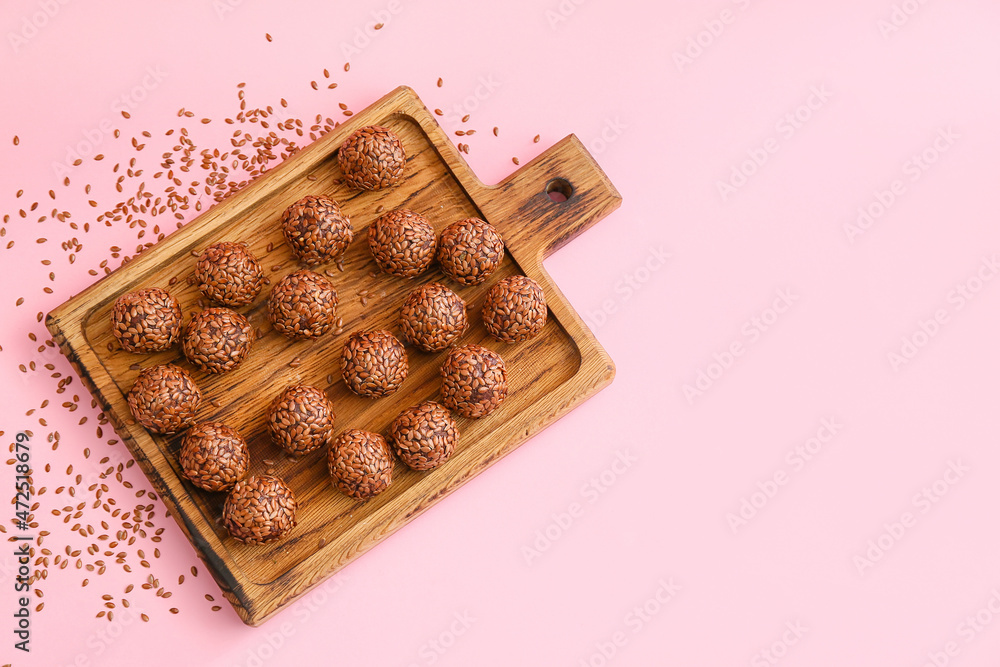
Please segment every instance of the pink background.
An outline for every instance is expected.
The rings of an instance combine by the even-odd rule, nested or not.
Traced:
[[[551,258],[546,267],[618,363],[615,383],[261,629],[245,628],[228,606],[213,614],[204,594],[222,598],[207,574],[190,578],[195,552],[157,502],[163,540],[127,548],[163,551],[152,570],[174,594],[168,601],[138,589],[148,571],[127,574],[115,565],[85,588],[73,564],[43,582],[45,609],[33,617],[33,652],[27,658],[11,649],[12,557],[0,559],[0,665],[69,665],[431,665],[992,665],[1000,651],[1000,499],[996,376],[1000,368],[997,196],[1000,146],[1000,6],[992,0],[806,3],[771,0],[628,2],[562,0],[491,3],[391,1],[265,3],[259,0],[150,3],[8,1],[0,23],[0,211],[14,214],[0,248],[0,431],[34,430],[38,486],[65,484],[65,467],[96,476],[100,455],[124,462],[128,451],[95,435],[96,415],[77,379],[61,397],[48,373],[21,374],[17,365],[33,360],[71,372],[59,355],[37,354],[26,333],[46,334],[35,318],[84,288],[111,245],[134,249],[137,229],[96,226],[87,234],[16,212],[55,188],[59,205],[84,216],[118,200],[108,162],[85,161],[65,189],[52,167],[90,134],[104,153],[129,157],[128,138],[145,128],[161,135],[185,106],[203,143],[226,144],[240,80],[254,106],[288,98],[292,116],[337,115],[339,101],[359,110],[399,84],[413,86],[428,106],[447,109],[446,130],[471,111],[470,164],[485,182],[494,182],[571,131],[587,144],[625,197],[621,209]],[[88,546],[50,511],[69,501],[48,491],[36,515],[54,553]],[[138,588],[128,597],[152,622],[95,619],[104,592],[119,593],[130,582]],[[124,475],[135,490],[107,479],[118,499],[148,485],[135,467]],[[72,267],[58,244],[73,235],[85,245]],[[114,106],[122,94],[141,98],[125,122]],[[312,91],[325,66],[341,87]],[[345,74],[342,48],[357,38],[360,46]],[[117,141],[94,130],[108,122],[127,133]],[[85,405],[72,414],[58,406],[75,392]],[[13,468],[0,469],[2,495],[13,486]],[[54,427],[63,445],[52,453],[43,438]],[[379,19],[386,26],[365,41],[357,36]],[[859,206],[875,216],[858,227]],[[27,417],[47,397],[53,404]]]

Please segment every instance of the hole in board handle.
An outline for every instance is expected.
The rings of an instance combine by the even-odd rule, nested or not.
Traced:
[[[573,187],[566,179],[560,178],[556,178],[551,180],[546,184],[545,191],[550,200],[556,203],[562,203],[570,199],[573,195],[574,191]]]

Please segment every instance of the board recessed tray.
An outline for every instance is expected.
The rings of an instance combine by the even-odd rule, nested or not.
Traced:
[[[507,453],[612,381],[614,364],[544,270],[542,259],[621,205],[621,196],[576,137],[568,136],[494,187],[479,182],[440,126],[410,88],[400,87],[55,310],[47,318],[48,328],[222,588],[244,623],[258,625],[394,532]],[[506,360],[510,394],[496,413],[479,420],[458,419],[462,437],[453,457],[439,469],[418,474],[397,461],[392,486],[366,503],[336,493],[328,477],[324,449],[293,461],[270,442],[265,429],[265,412],[272,398],[291,383],[309,383],[327,391],[336,408],[336,433],[350,427],[382,432],[400,411],[418,402],[439,397],[439,368],[447,351],[428,355],[409,346],[410,374],[398,393],[376,401],[353,396],[340,380],[339,355],[349,332],[383,327],[395,332],[400,303],[413,287],[432,281],[445,282],[468,302],[471,327],[460,343],[479,343],[497,351]],[[193,273],[196,252],[217,241],[245,241],[260,260],[272,284],[299,267],[280,233],[280,212],[306,194],[326,194],[338,201],[351,220],[356,234],[339,273],[333,263],[315,270],[333,270],[331,280],[339,291],[344,333],[309,341],[291,341],[273,330],[267,320],[267,287],[252,306],[239,309],[263,332],[245,363],[234,372],[216,377],[197,370],[185,361],[179,348],[145,356],[122,351],[111,334],[108,317],[114,300],[123,293],[144,287],[166,287],[180,302],[186,317],[198,310],[199,291],[186,280]],[[131,419],[125,397],[139,372],[131,367],[176,362],[189,370],[204,393],[197,421],[222,421],[239,430],[249,443],[252,461],[249,474],[263,474],[268,467],[291,485],[299,501],[298,526],[283,540],[251,548],[233,540],[218,521],[226,495],[203,492],[182,479],[177,461],[182,435],[152,435]],[[480,287],[459,286],[443,277],[436,265],[413,281],[378,273],[368,250],[367,229],[381,205],[386,212],[403,206],[426,215],[438,232],[460,218],[479,216],[499,228],[508,251],[501,268]],[[336,156],[339,145],[354,129],[373,124],[387,126],[400,136],[408,156],[403,180],[387,191],[357,192],[342,183]],[[536,339],[505,345],[487,337],[479,313],[489,286],[517,272],[536,279],[544,289],[550,309],[549,323]],[[367,306],[357,295],[369,289]]]

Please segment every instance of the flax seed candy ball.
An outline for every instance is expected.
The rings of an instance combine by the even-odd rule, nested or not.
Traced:
[[[349,218],[335,201],[328,197],[320,195],[309,195],[289,206],[284,212],[282,218],[282,230],[286,240],[300,261],[310,267],[338,259],[342,256],[353,239],[353,231]]]
[[[442,464],[452,455],[459,438],[459,431],[456,423],[450,412],[444,406],[432,401],[426,401],[401,412],[390,426],[388,436],[396,454],[406,465],[415,470],[421,471],[434,469]]]
[[[383,127],[374,125],[359,129],[347,138],[338,150],[338,161],[348,184],[357,189],[373,191],[393,186],[401,177],[404,169],[406,155],[400,139],[395,133]]]
[[[350,335],[343,349],[341,362],[343,379],[350,390],[359,395],[370,398],[380,398],[391,394],[398,390],[407,376],[409,368],[408,360],[404,345],[389,332],[382,330],[356,332]]]
[[[467,418],[477,418],[485,416],[494,411],[506,398],[508,390],[505,365],[503,359],[495,352],[479,345],[471,344],[451,350],[440,370],[443,379],[442,392],[442,402],[449,409]]]
[[[253,302],[259,294],[263,286],[263,273],[262,268],[255,256],[242,243],[220,242],[212,245],[203,250],[196,265],[195,276],[201,292],[208,298],[223,305],[235,307],[247,305]]]
[[[201,391],[187,371],[173,364],[164,364],[146,368],[140,373],[126,398],[131,412],[135,419],[147,429],[156,433],[169,434],[182,430],[194,423],[195,415],[201,401]]]
[[[142,353],[162,351],[172,347],[179,337],[181,324],[181,309],[177,300],[165,290],[158,288],[146,288],[122,295],[114,303],[111,314],[111,330],[125,351]]]
[[[391,452],[385,439],[379,434],[356,429],[351,429],[341,434],[332,442],[328,451],[328,468],[337,489],[349,497],[362,500],[369,498],[381,492],[391,484],[393,460]]]
[[[192,426],[184,435],[179,460],[184,476],[198,487],[208,491],[220,491],[228,489],[245,476],[249,465],[249,450],[246,442],[236,430],[222,423],[214,422],[204,422]]]
[[[419,349],[428,352],[440,351],[452,344],[468,329],[468,322],[465,302],[457,293],[438,283],[429,283],[411,291],[405,300],[401,309],[399,323],[404,337]]]
[[[504,256],[504,246],[502,237],[495,227],[478,218],[468,218],[449,225],[442,233],[439,241],[437,258],[445,274],[455,281],[465,285],[478,285],[485,281],[500,265]]]
[[[232,538],[249,545],[258,545],[279,539],[288,533],[296,524],[297,501],[290,487],[282,479],[272,476],[262,475],[249,477],[235,484],[227,497],[223,511],[224,523]]]
[[[208,373],[219,374],[234,370],[248,357],[254,336],[253,328],[246,317],[227,308],[207,308],[196,315],[188,324],[182,344],[184,354],[191,363]]]
[[[291,339],[312,339],[317,338],[331,329],[335,322],[338,299],[336,290],[330,281],[318,274],[307,270],[303,270],[285,276],[272,290],[269,300],[269,318],[274,328]]]
[[[405,278],[411,278],[425,271],[433,261],[437,245],[437,240],[433,227],[424,216],[406,209],[398,209],[380,216],[370,225],[368,234],[369,246],[376,263],[383,272]]]
[[[542,288],[535,280],[522,275],[514,275],[500,281],[489,290],[482,311],[483,322],[489,335],[500,341],[511,343],[529,339],[541,332],[547,320],[547,306]]]
[[[333,404],[324,392],[318,388],[306,385],[290,386],[272,402],[268,415],[268,429],[273,442],[284,451],[294,455],[306,454],[327,444],[332,434],[335,418]]]

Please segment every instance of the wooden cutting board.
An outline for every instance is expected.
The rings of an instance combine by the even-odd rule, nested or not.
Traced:
[[[616,370],[610,358],[544,270],[542,259],[620,206],[619,193],[576,137],[568,136],[494,187],[479,182],[439,124],[410,88],[400,87],[265,175],[48,314],[47,325],[63,353],[67,356],[245,623],[260,624],[612,381]],[[410,374],[397,394],[376,401],[353,396],[340,379],[338,358],[348,335],[358,329],[386,328],[398,333],[397,318],[402,301],[413,287],[431,281],[445,282],[468,302],[471,327],[460,343],[477,342],[497,351],[507,363],[510,394],[498,411],[480,420],[458,419],[462,439],[452,458],[437,470],[420,473],[396,463],[391,487],[367,502],[353,501],[331,487],[323,449],[294,461],[271,443],[264,427],[266,409],[273,397],[291,383],[306,383],[325,389],[336,407],[336,433],[351,427],[383,432],[400,411],[421,401],[440,397],[439,368],[447,352],[428,354],[409,347]],[[264,335],[238,370],[216,377],[188,365],[179,348],[150,355],[133,355],[119,348],[108,326],[111,306],[119,295],[144,287],[165,287],[180,301],[186,320],[198,309],[199,289],[189,284],[198,251],[219,240],[244,241],[259,258],[272,284],[298,268],[280,232],[280,215],[286,207],[307,194],[327,194],[339,202],[352,221],[356,236],[338,273],[333,264],[316,269],[332,269],[344,324],[342,335],[328,334],[315,341],[291,341],[272,329],[267,319],[268,286],[251,307],[240,309]],[[225,495],[203,492],[182,479],[177,461],[182,435],[152,435],[131,419],[125,398],[139,371],[133,367],[175,362],[189,369],[204,394],[198,421],[222,421],[236,428],[248,441],[252,460],[249,474],[262,474],[269,466],[292,487],[299,501],[298,526],[283,540],[256,547],[242,545],[229,537],[219,520]],[[367,229],[380,205],[387,211],[403,206],[426,215],[438,232],[452,222],[470,216],[482,217],[500,229],[508,250],[502,267],[483,285],[465,288],[444,278],[437,266],[411,281],[378,273],[368,248]],[[353,130],[371,124],[384,125],[400,135],[408,157],[403,181],[387,191],[357,192],[342,184],[335,152]],[[520,272],[542,284],[551,311],[548,323],[540,336],[519,344],[502,344],[487,337],[479,313],[487,291],[497,280]],[[569,195],[565,201],[554,201],[550,193]],[[357,295],[370,290],[366,307]]]

